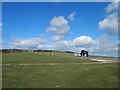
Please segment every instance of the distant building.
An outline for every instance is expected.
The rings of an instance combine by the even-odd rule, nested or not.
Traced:
[[[74,56],[87,57],[89,56],[88,51],[84,50],[81,50],[81,53],[74,53]]]

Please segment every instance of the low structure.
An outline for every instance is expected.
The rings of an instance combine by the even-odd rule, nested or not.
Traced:
[[[81,53],[74,53],[74,56],[87,57],[88,57],[89,53],[88,55],[88,51],[84,50],[81,50]]]
[[[84,57],[88,57],[88,51],[84,50],[82,50],[80,54],[81,54],[81,58],[83,55]]]

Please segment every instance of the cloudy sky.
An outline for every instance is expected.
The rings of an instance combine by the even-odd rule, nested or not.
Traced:
[[[72,2],[47,2],[49,3],[40,2],[34,3],[36,2],[24,2],[14,3],[16,2],[10,3],[5,2],[1,5],[3,5],[2,10],[2,24],[0,24],[0,27],[2,27],[3,33],[3,48],[7,48],[28,49],[39,49],[60,50],[65,51],[63,50],[78,52],[83,49],[88,50],[91,54],[102,55],[108,55],[117,56],[118,44],[119,43],[118,38],[118,24],[117,19],[118,21],[117,10],[118,6],[117,3],[105,2],[76,2],[78,3]]]

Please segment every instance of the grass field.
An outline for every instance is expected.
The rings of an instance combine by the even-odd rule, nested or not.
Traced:
[[[23,52],[25,53],[15,53],[3,54],[2,59],[3,57],[3,63],[2,61],[3,66],[2,67],[3,70],[2,75],[3,73],[2,80],[3,78],[2,82],[3,88],[117,88],[118,86],[118,64],[83,64],[91,62],[88,58],[77,58],[72,55],[74,54],[68,53],[54,52],[54,56],[50,55],[52,53],[47,53],[47,52],[43,54],[37,53],[27,52]]]

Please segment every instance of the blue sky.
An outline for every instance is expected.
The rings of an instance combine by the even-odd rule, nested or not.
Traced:
[[[93,37],[94,39],[100,36],[101,32],[98,32],[98,22],[104,18],[105,6],[107,6],[108,3],[94,3],[90,2],[92,3],[3,3],[3,23],[5,23],[3,29],[4,30],[5,30],[9,38],[14,37],[22,37],[20,38],[35,37],[40,35],[38,34],[45,33],[45,32],[46,29],[49,24],[50,20],[55,16],[65,16],[66,19],[69,15],[70,14],[74,12],[78,12],[77,13],[75,21],[69,23],[69,24],[71,27],[71,31],[73,32],[72,36],[72,38],[70,34],[68,39],[71,38],[73,39],[74,38],[81,35],[89,35]]]
[[[41,2],[35,3],[36,2],[29,3],[31,2],[6,3],[4,1],[2,8],[3,12],[2,13],[3,17],[2,15],[3,44],[3,48],[17,48],[38,49],[47,49],[68,50],[75,51],[77,50],[86,49],[90,51],[91,52],[96,52],[97,49],[100,49],[98,44],[101,42],[103,43],[107,42],[106,43],[110,40],[113,45],[114,42],[114,45],[110,46],[109,45],[105,47],[105,49],[118,48],[116,47],[117,43],[117,30],[115,30],[115,27],[111,27],[110,24],[116,24],[116,22],[109,21],[112,17],[113,21],[116,21],[115,15],[116,15],[115,5],[109,2],[83,2],[75,3],[71,2],[64,3],[66,2],[49,2],[45,3]],[[61,45],[61,48],[58,48],[59,45]],[[103,38],[102,41],[100,41],[102,37]],[[31,44],[32,41],[35,44]],[[111,51],[109,49],[107,53]],[[100,50],[97,51],[101,52]],[[103,40],[105,39],[106,41]],[[68,47],[65,46],[70,46]]]

